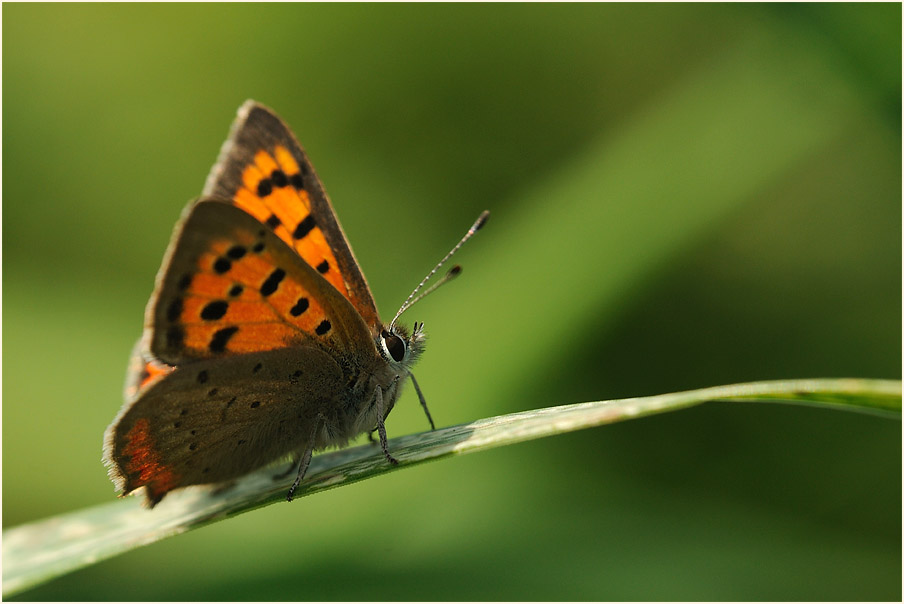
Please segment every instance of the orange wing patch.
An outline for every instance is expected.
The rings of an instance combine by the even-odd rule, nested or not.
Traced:
[[[344,296],[349,299],[349,291],[339,271],[336,259],[311,211],[311,200],[305,188],[304,173],[287,148],[277,144],[272,155],[265,150],[260,150],[255,154],[253,162],[244,167],[241,178],[242,185],[237,189],[233,197],[234,204],[270,227],[278,236],[298,253],[307,264],[314,268]]]
[[[147,486],[149,500],[154,503],[158,501],[169,491],[176,487],[178,482],[178,476],[168,467],[163,464],[154,439],[150,432],[150,423],[148,419],[140,418],[126,434],[122,454],[126,459],[124,466],[127,476],[125,494],[141,486]]]
[[[332,326],[323,307],[311,292],[290,276],[261,238],[257,239],[250,233],[238,229],[231,239],[215,239],[197,259],[196,273],[182,276],[176,287],[178,291],[168,303],[162,317],[167,322],[166,347],[176,350],[185,350],[202,357],[225,353],[248,353],[290,346],[303,339],[327,336]]]
[[[173,371],[174,367],[164,364],[152,359],[148,359],[140,352],[140,348],[136,348],[130,360],[127,375],[125,391],[125,396],[126,400],[131,400],[150,386]]]
[[[140,382],[137,387],[136,393],[144,390],[152,384],[170,373],[175,368],[155,361],[147,361],[143,369],[143,378]]]

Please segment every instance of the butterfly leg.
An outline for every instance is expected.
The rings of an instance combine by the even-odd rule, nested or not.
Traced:
[[[375,389],[375,398],[377,417],[377,430],[379,434],[380,444],[385,457],[393,465],[398,465],[398,460],[391,455],[388,450],[387,437],[384,421],[384,405],[382,389],[378,384]]]
[[[286,498],[289,503],[293,500],[294,493],[304,476],[307,470],[311,460],[317,433],[321,430],[324,420],[321,419],[316,422],[314,430],[311,435],[307,446],[298,462],[298,469],[296,477],[292,485],[289,490]]]
[[[426,401],[418,384],[413,374],[409,373],[409,375],[413,384],[421,405],[426,415],[431,427],[431,430],[436,430],[435,425],[428,408]]]

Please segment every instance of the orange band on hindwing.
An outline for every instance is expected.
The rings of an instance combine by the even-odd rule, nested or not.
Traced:
[[[121,452],[127,459],[124,468],[127,474],[127,493],[141,486],[147,486],[149,500],[156,504],[166,493],[177,486],[178,476],[169,468],[162,463],[153,437],[150,432],[150,424],[148,419],[140,418],[132,427],[126,435],[126,442]]]

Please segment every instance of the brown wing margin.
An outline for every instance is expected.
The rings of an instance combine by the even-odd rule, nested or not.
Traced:
[[[309,194],[312,214],[334,256],[348,292],[348,298],[371,329],[378,330],[382,327],[373,297],[321,182],[303,149],[285,123],[270,109],[250,99],[242,105],[218,159],[207,180],[202,195],[235,200],[237,193],[244,187],[243,174],[246,167],[254,163],[256,154],[262,149],[272,154],[278,145],[288,149],[300,168],[304,183],[304,189]]]

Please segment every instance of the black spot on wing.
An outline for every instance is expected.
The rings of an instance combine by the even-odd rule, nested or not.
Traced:
[[[277,268],[270,274],[261,286],[260,289],[261,294],[266,297],[274,293],[277,289],[280,283],[284,278],[286,274],[284,270],[280,268]]]
[[[236,326],[232,326],[218,330],[215,332],[209,344],[209,350],[216,353],[225,351],[226,346],[231,338],[240,329]],[[217,391],[214,388],[212,392]]]
[[[228,309],[228,302],[221,300],[216,300],[205,305],[200,314],[201,318],[208,321],[221,319],[226,313]]]
[[[236,259],[241,259],[245,255],[247,251],[245,247],[240,245],[235,245],[228,250],[226,254],[229,258]]]
[[[331,328],[331,323],[327,320],[323,320],[315,329],[315,333],[322,336],[329,332]]]
[[[300,297],[296,303],[289,311],[292,316],[297,317],[299,316],[307,310],[309,306],[309,300],[305,297]]]
[[[288,185],[288,179],[285,174],[282,170],[276,169],[270,174],[270,179],[274,187],[284,187]]]
[[[312,214],[308,214],[304,219],[299,222],[292,235],[294,239],[301,239],[308,235],[317,225],[315,220]]]

